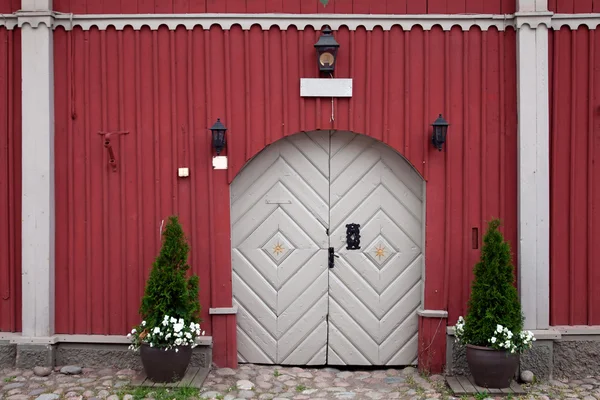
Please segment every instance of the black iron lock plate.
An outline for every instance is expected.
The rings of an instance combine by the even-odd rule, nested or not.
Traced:
[[[335,249],[332,247],[330,247],[329,250],[329,260],[328,264],[329,268],[334,268],[335,264],[335,258],[340,256],[336,255],[335,254]]]
[[[351,223],[346,225],[347,230],[346,231],[347,250],[355,250],[360,249],[360,224]]]

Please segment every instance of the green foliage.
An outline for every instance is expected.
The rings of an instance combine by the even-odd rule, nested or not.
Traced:
[[[468,310],[464,326],[462,341],[469,344],[480,346],[489,346],[491,338],[496,334],[498,325],[508,328],[509,332],[517,333],[522,331],[523,323],[523,316],[517,291],[514,285],[515,279],[510,247],[499,230],[500,221],[496,219],[489,222],[487,231],[484,237],[484,243],[480,260],[475,267],[471,294],[468,304]]]
[[[320,2],[321,2],[323,6],[327,6],[327,5],[329,1],[330,0],[320,0]]]
[[[162,235],[163,240],[160,252],[153,264],[152,270],[148,279],[139,312],[142,317],[146,322],[146,327],[157,327],[162,323],[165,315],[178,319],[182,318],[187,323],[199,323],[200,304],[198,297],[199,285],[198,276],[194,275],[188,278],[187,273],[189,266],[187,262],[189,249],[183,230],[176,216],[171,216]]]

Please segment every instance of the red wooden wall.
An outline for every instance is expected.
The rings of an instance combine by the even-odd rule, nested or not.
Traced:
[[[549,10],[558,13],[564,13],[568,14],[577,13],[596,13],[600,12],[600,0],[548,0],[548,6]]]
[[[551,325],[600,325],[600,294],[597,289],[600,284],[600,250],[597,242],[600,237],[600,37],[600,30],[589,30],[583,26],[574,32],[566,28],[551,32],[550,49],[551,161]]]
[[[215,26],[210,31],[177,29],[107,31],[55,30],[56,160],[56,303],[57,333],[124,334],[138,321],[137,310],[147,274],[158,250],[160,221],[173,213],[179,214],[190,240],[192,269],[199,274],[206,332],[215,336],[215,358],[225,357],[227,340],[236,332],[233,319],[210,323],[207,308],[231,305],[229,221],[229,184],[245,162],[275,140],[298,131],[318,129],[345,129],[382,139],[401,153],[427,178],[426,308],[450,310],[450,324],[465,310],[473,268],[481,251],[472,247],[473,228],[478,229],[480,247],[485,220],[498,216],[505,220],[505,231],[516,252],[516,88],[515,31],[450,30],[423,31],[419,26],[408,32],[396,26],[390,31],[341,28],[335,35],[341,47],[335,76],[354,78],[354,97],[334,100],[334,120],[331,124],[332,101],[299,97],[299,78],[317,76],[313,45],[319,35],[312,28],[262,31],[258,26],[244,32],[238,25],[225,32]],[[229,129],[229,171],[211,170],[209,128],[219,116]],[[450,121],[449,141],[442,153],[430,145],[430,125],[440,112]],[[112,173],[99,131],[127,130],[130,134],[113,138],[118,171]],[[442,365],[445,349],[445,323],[436,335],[435,356]],[[177,178],[177,167],[190,167],[190,178]]]
[[[250,1],[242,0],[54,0],[55,9],[62,12],[99,14],[114,13],[296,13],[387,14],[419,14],[484,13],[496,14],[511,13],[515,12],[515,0],[362,0],[329,0],[328,6],[323,6],[319,0],[254,0]]]
[[[12,13],[15,11],[19,10],[21,7],[21,0],[0,0],[0,13]]]
[[[0,86],[0,331],[20,331],[21,327],[21,196],[21,51],[21,40],[19,30],[10,30],[0,27]]]

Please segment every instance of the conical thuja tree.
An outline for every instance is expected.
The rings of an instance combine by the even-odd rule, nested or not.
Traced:
[[[498,325],[508,328],[513,334],[522,331],[523,321],[523,316],[517,291],[514,285],[515,279],[510,247],[499,230],[500,221],[496,219],[489,222],[483,245],[480,262],[476,264],[474,271],[474,277],[464,328],[464,342],[474,345],[487,346]]]
[[[183,318],[187,323],[192,322],[199,323],[200,304],[198,297],[198,276],[194,275],[190,277],[186,276],[189,266],[187,262],[189,249],[184,233],[177,217],[171,215],[162,235],[162,245],[159,255],[154,261],[150,275],[146,284],[145,291],[139,311],[141,316],[146,322],[147,327],[159,326],[165,315],[179,319]]]

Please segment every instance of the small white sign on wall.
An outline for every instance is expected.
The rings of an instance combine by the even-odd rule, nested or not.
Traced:
[[[301,78],[300,83],[300,91],[302,97],[352,97],[352,78]]]
[[[213,168],[216,169],[227,169],[227,167],[228,161],[226,156],[215,156],[217,157],[213,157]]]

